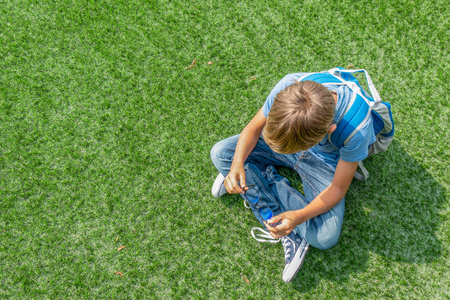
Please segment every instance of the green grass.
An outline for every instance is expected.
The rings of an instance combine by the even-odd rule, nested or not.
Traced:
[[[321,298],[377,299],[381,298],[450,299],[449,131],[449,8],[445,1],[269,1],[202,1],[1,1],[0,12],[0,298],[79,299],[106,298],[204,299]],[[215,142],[238,133],[253,116],[277,81],[288,72],[317,71],[350,64],[369,71],[382,97],[393,105],[397,137],[388,152],[366,160],[371,177],[367,183],[355,182],[347,195],[344,225],[339,243],[330,250],[311,249],[299,274],[291,284],[282,283],[283,253],[282,246],[256,243],[249,234],[250,227],[259,225],[237,196],[225,196],[218,201],[209,194],[216,172],[208,154]],[[295,187],[300,185],[297,176],[283,169]],[[195,67],[188,68],[195,59]]]

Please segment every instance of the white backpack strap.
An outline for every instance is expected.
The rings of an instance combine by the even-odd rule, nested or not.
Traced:
[[[316,74],[314,73],[305,73],[305,74],[297,79],[298,82],[300,82],[305,78],[313,74]]]
[[[374,85],[370,76],[366,70],[365,69],[351,70],[342,70],[338,68],[334,68],[327,71],[332,74],[335,73],[348,73],[350,74],[355,73],[359,73],[363,72],[365,75],[369,90],[375,102],[381,102],[381,98],[377,90]]]
[[[361,160],[359,163],[358,161],[358,165],[361,170],[362,174],[357,171],[355,172],[354,177],[358,180],[364,182],[368,179],[369,175],[369,173],[365,167],[364,166]]]

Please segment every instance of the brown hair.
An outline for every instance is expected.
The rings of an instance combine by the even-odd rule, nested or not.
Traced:
[[[335,101],[330,91],[324,86],[313,81],[304,81],[300,82],[296,82],[277,94],[275,98],[267,119],[263,134],[264,139],[274,152],[287,154],[309,149],[321,141],[329,130],[334,118],[335,108]]]

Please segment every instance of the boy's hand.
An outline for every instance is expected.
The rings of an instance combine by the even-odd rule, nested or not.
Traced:
[[[274,238],[279,238],[289,235],[295,227],[302,223],[299,218],[299,211],[288,211],[273,217],[266,221],[266,228]],[[278,222],[281,220],[280,224],[274,227],[270,225]]]
[[[238,167],[232,166],[230,171],[226,177],[224,182],[224,186],[229,194],[237,194],[239,193],[242,194],[245,192],[243,188],[242,187],[246,188],[246,184],[245,171],[243,166]]]

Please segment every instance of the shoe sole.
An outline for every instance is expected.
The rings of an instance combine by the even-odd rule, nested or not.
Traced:
[[[283,273],[283,280],[285,283],[289,283],[297,273],[301,267],[305,258],[306,253],[309,248],[309,243],[303,240],[300,246],[301,247],[304,243],[303,250],[301,251],[297,251],[296,253],[296,257],[294,257],[292,261],[296,261],[297,254],[298,256],[298,260],[297,258],[298,263],[296,264],[291,263],[287,269]]]
[[[221,193],[221,186],[222,186],[225,179],[225,178],[220,172],[219,174],[215,180],[211,191],[213,196],[216,198],[218,198],[227,193],[225,192],[227,191]]]

